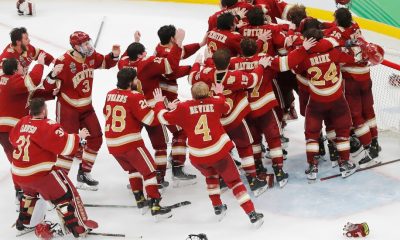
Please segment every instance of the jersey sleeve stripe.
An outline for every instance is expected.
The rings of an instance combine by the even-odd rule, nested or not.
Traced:
[[[68,136],[67,141],[63,150],[60,154],[61,155],[68,155],[72,154],[73,149],[74,151],[75,141],[75,134],[68,134]]]

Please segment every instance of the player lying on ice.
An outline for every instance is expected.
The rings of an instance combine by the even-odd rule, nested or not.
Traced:
[[[12,130],[10,134],[10,141],[14,148],[13,154],[12,173],[13,180],[22,188],[24,194],[20,206],[19,216],[16,222],[16,227],[18,231],[23,232],[32,231],[36,225],[43,226],[44,214],[47,209],[40,196],[45,200],[50,202],[55,205],[56,210],[61,219],[64,234],[72,233],[74,237],[84,236],[92,229],[97,228],[97,223],[88,219],[81,199],[76,189],[64,171],[55,167],[58,154],[71,154],[76,153],[80,145],[81,140],[86,139],[90,135],[87,129],[83,129],[77,134],[69,134],[63,130],[59,124],[54,121],[47,119],[47,107],[43,98],[35,98],[30,101],[29,109],[30,115],[23,117]],[[48,226],[43,228],[48,231],[38,233],[38,236],[45,237],[51,237],[53,234]]]
[[[230,154],[231,150],[234,146],[221,124],[221,119],[222,115],[228,112],[230,107],[222,94],[223,90],[223,84],[216,84],[213,90],[217,96],[212,97],[210,90],[207,84],[201,81],[194,84],[191,89],[193,100],[191,100],[180,103],[175,102],[169,105],[170,110],[167,110],[163,102],[164,98],[160,89],[154,90],[154,98],[157,102],[155,108],[156,114],[160,123],[167,125],[180,125],[187,134],[189,154],[192,165],[198,169],[206,178],[207,188],[215,213],[221,221],[225,215],[227,208],[226,204],[223,204],[220,197],[220,191],[219,178],[221,177],[232,191],[239,203],[250,219],[251,222],[257,227],[261,226],[263,222],[263,214],[257,213],[244,185],[241,180],[235,164]]]

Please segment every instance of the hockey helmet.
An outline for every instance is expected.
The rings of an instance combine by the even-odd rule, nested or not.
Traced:
[[[75,45],[79,45],[78,46],[92,39],[90,37],[87,33],[80,31],[76,31],[70,35],[70,43],[73,48]]]

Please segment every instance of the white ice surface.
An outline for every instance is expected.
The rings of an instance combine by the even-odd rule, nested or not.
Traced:
[[[371,233],[368,239],[381,240],[397,239],[400,204],[399,163],[356,174],[345,180],[339,178],[311,185],[307,184],[304,173],[306,166],[303,127],[304,120],[289,123],[285,136],[290,137],[289,154],[285,167],[290,176],[288,185],[283,189],[275,188],[254,200],[256,209],[265,214],[265,222],[261,229],[255,230],[251,228],[247,217],[242,211],[229,191],[222,195],[223,201],[228,204],[228,214],[222,222],[217,222],[207,195],[204,179],[189,163],[185,170],[198,175],[198,184],[191,187],[174,189],[170,187],[163,196],[162,204],[172,204],[179,201],[190,200],[192,205],[175,210],[173,218],[155,225],[150,215],[142,216],[134,209],[87,209],[89,217],[99,222],[98,232],[123,233],[128,235],[127,239],[135,239],[134,236],[143,236],[143,239],[160,239],[182,240],[192,233],[206,233],[209,240],[222,239],[325,240],[333,240],[344,239],[341,228],[348,222],[366,222],[370,225]],[[156,32],[159,27],[166,24],[173,24],[186,30],[186,43],[197,42],[201,40],[206,29],[207,17],[217,10],[217,6],[138,2],[132,1],[69,1],[63,0],[51,1],[47,0],[37,1],[37,17],[18,17],[15,12],[15,0],[0,1],[0,47],[5,46],[9,41],[8,33],[12,27],[23,26],[27,27],[30,33],[32,44],[42,48],[58,57],[69,48],[68,38],[70,33],[76,30],[86,31],[95,39],[103,15],[107,17],[98,47],[98,52],[105,53],[110,52],[112,44],[119,43],[124,50],[133,39],[133,33],[138,28],[142,33],[142,40],[151,55],[157,42]],[[127,176],[103,145],[93,171],[93,176],[100,181],[100,190],[96,192],[81,192],[84,202],[102,204],[134,204],[134,197],[126,188]],[[1,150],[0,153],[0,239],[15,239],[15,230],[11,228],[17,216],[14,203],[14,194],[9,169],[9,164]],[[101,123],[105,123],[101,111],[106,93],[115,86],[117,69],[109,70],[100,70],[95,72],[95,80],[93,92],[94,105]],[[383,150],[381,158],[384,162],[400,158],[400,137],[395,135],[380,137]],[[393,39],[375,34],[368,35],[387,46],[398,47],[399,42]],[[337,173],[338,169],[331,169],[329,161],[321,164],[319,177]],[[188,86],[185,79],[180,79],[179,84],[181,98],[188,98]],[[70,174],[71,179],[75,181],[77,166],[76,162]],[[54,119],[54,103],[50,103],[50,117]],[[35,239],[35,235],[31,233],[19,239]],[[322,1],[305,1],[318,7]],[[112,239],[105,237],[90,237],[90,239]],[[193,58],[184,62],[189,64],[193,63]],[[50,212],[50,218],[54,218],[54,213]],[[170,179],[170,169],[166,176]],[[271,171],[270,162],[267,167]]]

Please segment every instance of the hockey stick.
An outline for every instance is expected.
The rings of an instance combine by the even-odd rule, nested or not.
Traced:
[[[106,17],[107,16],[103,16],[103,18],[99,29],[95,40],[94,47],[95,48],[96,48],[101,34],[102,32],[102,31]]]
[[[137,208],[137,206],[131,205],[113,205],[95,204],[84,204],[85,207],[92,207],[109,208]],[[183,201],[172,205],[166,206],[164,207],[166,208],[173,209],[177,208],[191,204],[191,202],[189,201]]]
[[[124,234],[120,234],[106,233],[90,232],[89,231],[88,235],[100,236],[109,237],[120,237],[124,238],[127,236]],[[134,239],[143,239],[143,236],[137,236],[139,237],[135,237]],[[129,239],[132,239],[130,236]]]
[[[399,162],[400,160],[400,159],[395,159],[397,160],[393,160],[388,162],[382,163],[372,166],[362,169],[355,170],[357,171],[355,172],[359,172],[371,169],[382,166],[397,162]],[[335,174],[337,175],[328,176],[320,179],[320,181],[323,181],[339,177],[340,176],[342,175],[340,174]]]

